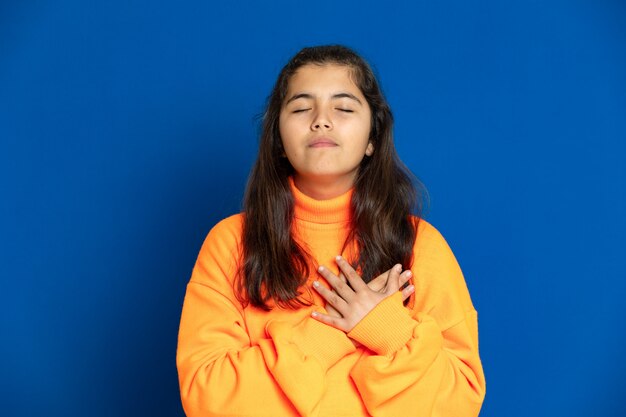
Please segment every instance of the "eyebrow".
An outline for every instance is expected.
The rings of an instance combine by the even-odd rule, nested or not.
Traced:
[[[359,99],[359,98],[354,95],[350,93],[344,92],[340,93],[338,93],[333,95],[330,99],[348,98],[354,100],[360,104],[362,105],[362,103]],[[308,99],[314,99],[313,95],[309,93],[300,93],[293,96],[285,102],[285,106],[286,105],[293,101],[301,98]]]

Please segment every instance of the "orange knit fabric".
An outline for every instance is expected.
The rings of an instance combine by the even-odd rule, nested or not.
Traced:
[[[477,315],[470,299],[462,273],[447,243],[435,228],[422,219],[419,224],[412,269],[415,295],[408,308],[403,306],[400,292],[379,304],[348,334],[310,318],[311,311],[323,310],[324,302],[310,287],[313,279],[325,282],[315,269],[319,264],[338,271],[333,258],[339,254],[348,232],[350,192],[330,200],[316,201],[298,191],[291,183],[296,203],[293,233],[307,248],[316,263],[303,293],[316,305],[296,310],[276,308],[268,312],[249,306],[243,308],[234,295],[233,284],[240,260],[242,215],[232,216],[218,223],[208,235],[201,249],[188,286],[182,312],[178,342],[177,361],[182,402],[187,417],[228,416],[379,416],[402,417],[416,416],[461,417],[478,415],[485,393],[485,381],[478,351]],[[363,345],[356,349],[349,337]]]

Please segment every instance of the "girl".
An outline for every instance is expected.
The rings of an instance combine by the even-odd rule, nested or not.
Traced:
[[[188,285],[181,318],[177,359],[182,402],[187,416],[458,416],[478,416],[486,388],[478,350],[477,317],[460,269],[445,240],[433,226],[410,212],[418,208],[415,189],[395,150],[392,135],[392,115],[369,65],[353,51],[341,46],[322,46],[302,49],[283,68],[268,101],[257,160],[249,179],[244,201],[244,212],[221,221],[211,230],[202,247]]]

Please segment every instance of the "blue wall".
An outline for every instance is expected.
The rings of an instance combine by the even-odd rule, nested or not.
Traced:
[[[625,373],[626,291],[626,4],[616,1],[466,1],[266,3],[156,2],[140,0],[108,2],[4,1],[0,6],[0,336],[0,414],[8,416],[182,416],[175,364],[176,337],[185,287],[202,240],[216,221],[239,210],[243,188],[257,148],[257,116],[280,68],[302,45],[342,42],[360,51],[376,67],[396,118],[397,147],[404,161],[427,184],[432,202],[427,219],[440,229],[457,255],[479,313],[481,353],[487,377],[488,392],[481,416],[625,416],[626,408],[622,383]]]

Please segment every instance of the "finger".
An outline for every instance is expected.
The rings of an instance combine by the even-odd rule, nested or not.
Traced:
[[[386,286],[385,293],[390,294],[394,293],[400,289],[399,281],[402,270],[402,264],[396,264],[390,271]]]
[[[345,319],[330,316],[319,312],[312,312],[311,315],[313,318],[321,322],[329,325],[345,332],[346,330],[344,329],[345,325],[343,323]]]
[[[350,284],[348,282],[346,277],[342,271],[340,270],[338,275],[339,279],[347,285],[349,286]],[[350,290],[353,291],[353,290],[350,286]]]
[[[334,290],[338,293],[340,297],[347,301],[351,300],[354,296],[354,292],[345,281],[341,279],[334,274],[324,266],[320,266],[317,271],[324,277]]]
[[[407,270],[401,273],[399,280],[399,288],[401,288],[408,282],[409,282],[412,277],[412,272],[409,270]]]
[[[367,285],[346,260],[342,256],[337,256],[336,261],[341,271],[343,272],[351,286],[355,292],[360,290],[367,289]]]
[[[325,301],[335,308],[343,317],[347,307],[347,304],[345,300],[339,296],[336,292],[332,291],[321,285],[319,281],[314,281],[313,284],[314,289],[323,297]]]
[[[342,318],[342,315],[331,305],[327,303],[326,302],[325,309],[328,315],[335,317]]]
[[[402,290],[402,296],[403,302],[407,300],[414,292],[415,291],[415,287],[413,285],[409,285],[409,286]]]
[[[337,317],[341,318],[342,316],[333,306],[328,303],[326,303],[324,307],[328,315]]]

